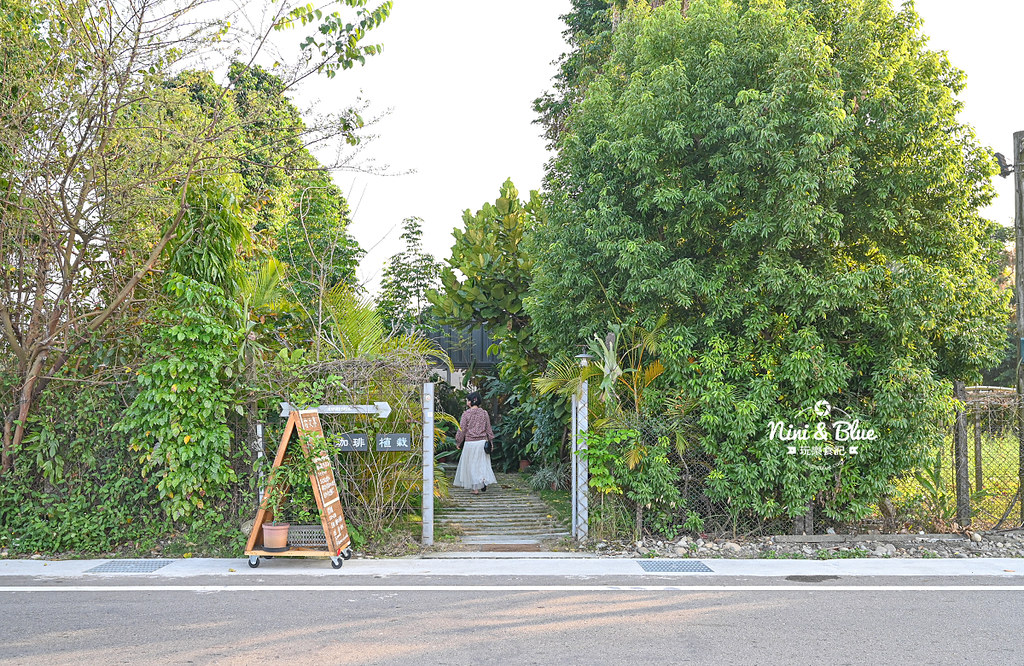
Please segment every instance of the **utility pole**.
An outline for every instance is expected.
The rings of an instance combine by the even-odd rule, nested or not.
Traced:
[[[1020,499],[1020,520],[1024,526],[1024,371],[1024,317],[1024,131],[1014,132],[1014,146],[1013,150],[1015,194],[1015,289],[1017,328],[1017,353],[1018,357],[1017,380],[1018,441],[1019,447],[1018,495]]]

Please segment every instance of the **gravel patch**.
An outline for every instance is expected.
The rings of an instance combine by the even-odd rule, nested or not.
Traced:
[[[1024,529],[995,532],[967,532],[963,534],[884,534],[795,536],[783,535],[767,537],[743,538],[728,536],[684,536],[674,540],[652,539],[630,542],[603,540],[593,541],[585,547],[577,547],[566,541],[559,550],[591,552],[604,557],[640,558],[820,559],[865,558],[1024,558]]]

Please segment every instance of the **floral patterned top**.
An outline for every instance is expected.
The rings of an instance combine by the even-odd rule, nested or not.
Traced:
[[[460,420],[460,428],[456,435],[456,444],[461,445],[466,441],[473,441],[484,440],[491,441],[495,438],[487,411],[477,406],[472,406],[464,412]]]

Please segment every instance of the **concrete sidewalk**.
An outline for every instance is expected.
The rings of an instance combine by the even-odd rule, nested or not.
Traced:
[[[249,567],[247,559],[215,559],[209,558],[136,560],[8,560],[0,561],[0,577],[62,578],[83,581],[117,577],[180,579],[215,576],[242,581],[257,578],[301,576],[346,577],[436,576],[597,577],[608,576],[635,577],[638,582],[649,576],[677,576],[683,579],[696,575],[731,577],[838,576],[987,576],[1005,578],[1024,577],[1024,558],[789,560],[723,559],[632,559],[581,557],[567,557],[560,553],[487,553],[438,558],[374,559],[355,559],[345,562],[341,570],[333,570],[328,559],[278,558],[262,561],[258,568]]]

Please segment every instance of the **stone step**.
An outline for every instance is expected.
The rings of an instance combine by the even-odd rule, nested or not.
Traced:
[[[455,517],[446,517],[436,518],[437,522],[446,523],[477,524],[481,525],[485,524],[489,525],[500,526],[549,524],[554,525],[563,524],[559,521],[542,516],[538,516],[531,518],[525,518],[517,520],[504,520],[499,518],[479,517],[475,518]]]
[[[516,520],[507,520],[498,518],[480,517],[471,518],[463,517],[440,517],[435,519],[438,523],[447,524],[463,524],[492,525],[496,527],[507,526],[538,525],[560,525],[565,524],[560,521],[555,520],[542,516],[537,516],[533,517],[527,517]]]
[[[555,514],[549,510],[532,510],[495,510],[491,511],[485,510],[445,511],[436,511],[434,516],[455,518],[464,517],[490,517],[499,520],[514,520],[526,517],[555,518]]]
[[[486,512],[510,514],[522,511],[529,511],[541,513],[552,513],[551,509],[545,505],[523,505],[511,503],[495,503],[492,505],[466,505],[458,507],[443,507],[435,509],[437,513],[449,512],[454,513],[479,512]]]
[[[469,524],[460,524],[456,524],[461,531],[465,533],[474,532],[488,532],[505,534],[508,533],[540,533],[552,531],[560,531],[566,528],[560,525],[536,525],[514,526],[477,525]]]
[[[440,507],[435,510],[439,513],[445,512],[459,513],[476,511],[477,512],[486,511],[498,513],[513,513],[519,511],[530,511],[547,513],[551,513],[551,509],[546,505],[538,503],[520,503],[506,502],[478,503],[474,502],[459,506],[453,506]]]
[[[475,509],[470,510],[452,511],[445,510],[435,512],[435,516],[448,516],[452,517],[469,516],[489,516],[500,519],[513,519],[524,516],[555,516],[549,509],[532,509],[497,510]]]
[[[468,535],[460,539],[461,543],[474,544],[534,544],[542,541],[562,538],[570,534],[566,532],[564,533],[556,533],[544,535],[539,535],[533,538],[527,538],[514,536],[496,535]]]
[[[555,528],[566,527],[556,521],[517,521],[513,522],[509,521],[449,521],[449,519],[440,519],[437,523],[444,525],[473,525],[477,527],[510,528],[552,527]]]
[[[447,520],[451,522],[470,521],[485,521],[494,522],[498,524],[522,522],[561,522],[557,518],[550,514],[530,513],[531,514],[521,513],[513,516],[498,514],[435,514],[435,520]]]
[[[458,508],[481,507],[509,507],[520,506],[547,507],[547,505],[539,500],[512,498],[501,498],[501,497],[482,499],[474,495],[471,499],[459,500],[456,497],[457,504],[443,506],[440,508]]]
[[[524,516],[511,521],[507,518],[495,516],[480,515],[475,517],[450,515],[446,515],[439,517],[433,519],[439,523],[473,523],[477,525],[562,525],[561,521],[557,521],[544,515]]]
[[[557,531],[553,530],[545,531],[517,531],[499,532],[483,530],[479,531],[467,530],[460,535],[460,540],[464,540],[471,537],[476,538],[487,536],[514,537],[515,538],[530,538],[543,539],[558,538],[569,535],[569,531]]]
[[[450,494],[451,499],[461,502],[492,502],[496,501],[509,502],[528,502],[534,504],[544,504],[540,500],[529,495],[507,495],[500,493],[480,493],[478,496],[471,493]]]
[[[538,547],[541,542],[559,539],[569,535],[568,525],[553,516],[552,509],[536,495],[522,487],[521,481],[514,475],[498,474],[499,483],[489,486],[489,490],[475,495],[468,489],[451,487],[447,506],[436,508],[435,520],[444,525],[455,527],[460,531],[459,542],[473,545],[507,547]]]

